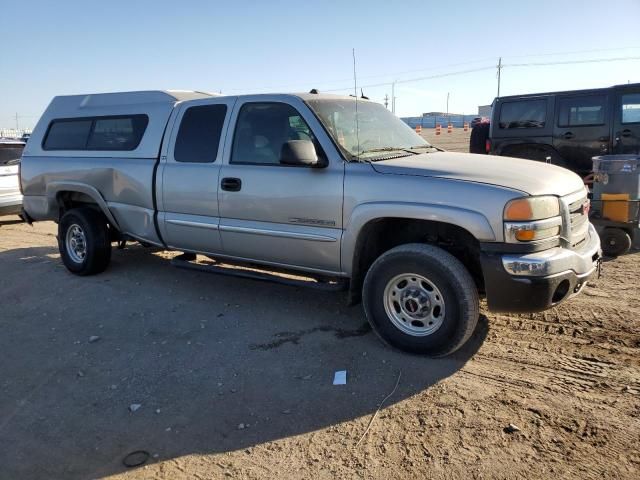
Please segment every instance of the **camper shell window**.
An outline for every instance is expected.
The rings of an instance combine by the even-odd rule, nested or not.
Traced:
[[[141,114],[133,115],[107,116],[84,118],[60,119],[53,120],[50,124],[42,145],[44,150],[130,151],[138,147],[148,124],[148,116]]]

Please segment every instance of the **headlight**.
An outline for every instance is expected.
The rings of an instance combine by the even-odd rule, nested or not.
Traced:
[[[558,198],[553,196],[541,196],[539,197],[527,197],[515,199],[507,203],[504,212],[504,221],[526,221],[546,219],[560,215],[560,208]]]
[[[519,198],[511,201],[505,206],[504,212],[505,228],[505,241],[510,243],[529,242],[548,239],[559,236],[561,232],[562,222],[558,198],[553,196]]]

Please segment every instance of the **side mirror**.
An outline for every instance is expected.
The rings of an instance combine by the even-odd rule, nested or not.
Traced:
[[[290,140],[282,145],[280,160],[280,164],[292,166],[322,167],[326,166],[325,162],[321,162],[318,157],[315,147],[312,141],[308,140]]]

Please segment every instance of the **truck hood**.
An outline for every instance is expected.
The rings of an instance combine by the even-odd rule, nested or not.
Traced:
[[[562,196],[572,193],[584,188],[583,182],[579,176],[566,169],[541,162],[507,157],[450,152],[436,152],[416,155],[393,159],[377,161],[370,163],[377,173],[434,177],[488,184],[518,190],[530,195],[552,194]]]

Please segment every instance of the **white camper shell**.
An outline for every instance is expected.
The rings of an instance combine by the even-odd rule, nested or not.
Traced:
[[[130,115],[138,115],[147,116],[148,122],[140,141],[133,150],[118,150],[117,156],[123,158],[158,158],[159,150],[168,120],[178,102],[212,97],[219,95],[204,92],[168,90],[166,91],[141,91],[63,96],[58,96],[54,98],[44,113],[33,132],[31,138],[37,141],[30,141],[24,151],[24,156],[53,156],[76,157],[88,156],[86,151],[56,149],[55,153],[44,147],[47,134],[54,120],[89,119],[97,117],[118,117]],[[91,151],[91,157],[113,157],[113,151],[102,150]]]

